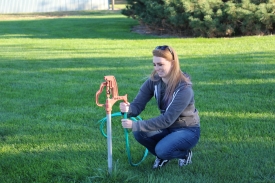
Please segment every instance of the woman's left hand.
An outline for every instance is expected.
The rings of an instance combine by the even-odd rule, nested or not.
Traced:
[[[133,121],[128,119],[121,119],[122,124],[123,128],[131,129],[132,127],[132,125]]]

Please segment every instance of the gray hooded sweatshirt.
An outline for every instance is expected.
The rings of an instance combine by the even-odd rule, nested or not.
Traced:
[[[137,95],[133,101],[130,105],[129,111],[127,115],[129,117],[136,117],[144,110],[146,105],[150,100],[154,96],[157,101],[158,107],[160,110],[160,115],[150,119],[146,120],[141,120],[134,122],[132,127],[132,131],[154,131],[162,129],[170,128],[193,127],[200,127],[200,119],[198,114],[198,110],[195,108],[194,93],[191,85],[184,82],[179,83],[179,84],[175,89],[172,99],[168,104],[163,107],[162,102],[161,103],[164,90],[162,87],[163,82],[160,78],[158,81],[153,81],[149,78],[144,82],[139,91]]]

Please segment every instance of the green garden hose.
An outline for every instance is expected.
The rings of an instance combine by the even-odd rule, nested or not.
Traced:
[[[136,163],[134,163],[133,164],[130,150],[129,137],[129,133],[127,129],[124,129],[124,132],[126,144],[126,149],[129,163],[133,166],[137,166],[144,161],[147,155],[148,155],[148,151],[146,148],[144,153],[143,156],[143,157],[140,162]],[[107,136],[104,132],[104,126],[107,120],[107,118],[105,117],[98,121],[101,123],[100,128],[100,130],[103,136],[107,138]],[[122,117],[122,116],[125,118],[123,119],[127,119],[127,113],[124,113],[124,115],[120,114],[122,113],[119,112],[111,114],[111,117]],[[137,121],[137,119],[133,117],[129,118],[134,121]],[[140,120],[142,119],[138,116],[136,117]]]

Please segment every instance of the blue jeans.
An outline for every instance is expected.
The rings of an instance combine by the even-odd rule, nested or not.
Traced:
[[[198,143],[200,135],[200,127],[187,127],[183,128],[180,128],[166,129],[155,131],[146,132],[138,131],[134,131],[133,134],[136,140],[141,144],[147,148],[149,152],[162,159],[169,160],[176,158],[183,158],[188,154],[189,150],[195,146]]]

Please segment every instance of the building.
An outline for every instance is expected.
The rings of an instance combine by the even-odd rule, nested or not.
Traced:
[[[47,12],[68,11],[73,11],[94,10],[108,10],[109,8],[109,0],[0,0],[0,14],[4,14],[23,13],[32,13]]]

